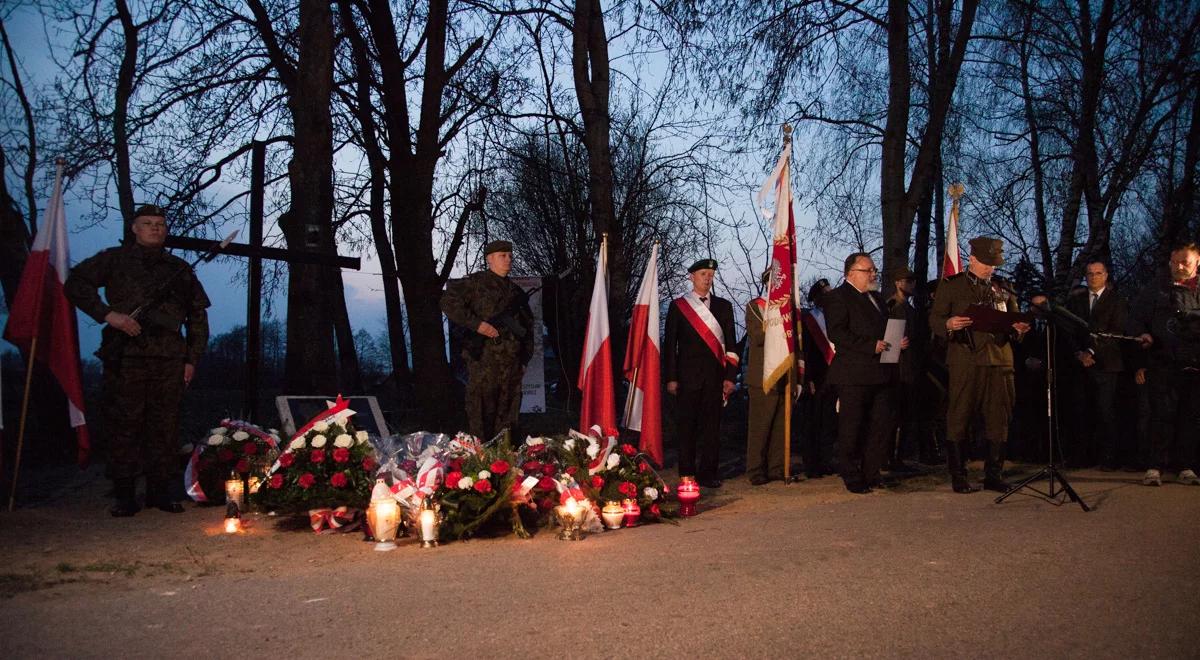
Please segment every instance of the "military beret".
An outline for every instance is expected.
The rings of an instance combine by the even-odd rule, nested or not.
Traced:
[[[702,269],[707,269],[716,270],[718,266],[717,262],[713,259],[709,258],[710,259],[702,259],[697,261],[687,269],[690,274]]]
[[[513,250],[513,246],[510,241],[502,240],[494,240],[485,245],[484,251],[485,256],[495,252],[507,252],[511,253]]]
[[[991,266],[999,266],[1005,263],[1003,255],[1003,244],[1000,239],[988,237],[977,237],[969,241],[971,249],[970,254],[983,264]]]
[[[166,211],[162,208],[153,204],[144,204],[136,209],[130,219],[131,221],[139,217],[166,217]]]
[[[889,272],[888,281],[893,281],[915,279],[915,275],[911,269],[906,266],[893,267]]]

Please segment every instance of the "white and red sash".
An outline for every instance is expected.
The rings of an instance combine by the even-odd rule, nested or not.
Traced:
[[[699,297],[694,291],[686,294],[675,301],[684,317],[712,352],[714,356],[723,366],[727,363],[737,364],[740,358],[736,354],[725,350],[723,332],[718,321],[706,305],[700,301]]]
[[[836,351],[833,343],[828,339],[823,312],[817,308],[805,311],[802,315],[802,321],[809,331],[818,349],[822,354],[827,365],[831,364]]]

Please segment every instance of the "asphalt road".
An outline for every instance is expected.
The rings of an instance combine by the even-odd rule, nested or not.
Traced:
[[[739,478],[702,500],[702,515],[674,524],[593,534],[581,542],[562,542],[546,531],[525,542],[511,538],[476,540],[423,551],[409,542],[392,553],[376,553],[356,535],[318,536],[306,531],[280,531],[265,516],[245,535],[220,535],[220,509],[197,507],[175,516],[150,510],[125,521],[107,517],[99,478],[84,475],[56,496],[0,518],[0,657],[547,657],[709,657],[794,656],[847,657],[1196,657],[1200,621],[1200,488],[1169,483],[1160,489],[1137,486],[1138,474],[1075,472],[1073,481],[1094,512],[1020,495],[997,506],[988,494],[955,495],[937,477],[916,478],[895,491],[851,496],[833,479],[752,488]]]

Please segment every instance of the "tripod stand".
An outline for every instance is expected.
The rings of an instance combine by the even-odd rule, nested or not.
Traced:
[[[1057,418],[1055,414],[1057,387],[1055,372],[1055,352],[1054,339],[1056,330],[1054,317],[1055,309],[1047,302],[1043,311],[1048,313],[1043,317],[1046,323],[1045,339],[1046,343],[1046,410],[1048,462],[1041,470],[1015,484],[1006,492],[995,499],[995,503],[999,504],[1012,495],[1022,489],[1027,489],[1048,500],[1060,503],[1063,495],[1079,505],[1085,513],[1091,510],[1073,488],[1059,468],[1055,458],[1055,443],[1058,438]],[[1069,326],[1077,326],[1078,317],[1071,315],[1071,319],[1058,319]],[[1043,479],[1048,479],[1047,489],[1043,491],[1033,484]],[[1060,310],[1067,314],[1066,310]]]

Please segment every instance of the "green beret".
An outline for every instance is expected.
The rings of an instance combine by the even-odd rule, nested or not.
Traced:
[[[997,238],[987,237],[977,237],[969,241],[971,250],[970,254],[975,257],[980,262],[989,266],[999,266],[1005,263],[1003,255],[1003,244],[1001,240]]]
[[[144,204],[136,209],[131,217],[131,221],[139,217],[166,217],[166,213],[164,209],[154,204]]]
[[[484,254],[485,256],[495,252],[507,252],[511,253],[513,250],[513,246],[510,241],[502,240],[493,240],[486,245],[484,249]]]
[[[710,259],[702,259],[691,265],[688,269],[688,273],[693,273],[702,269],[708,269],[715,270],[719,267],[717,263],[714,259],[708,258]]]

